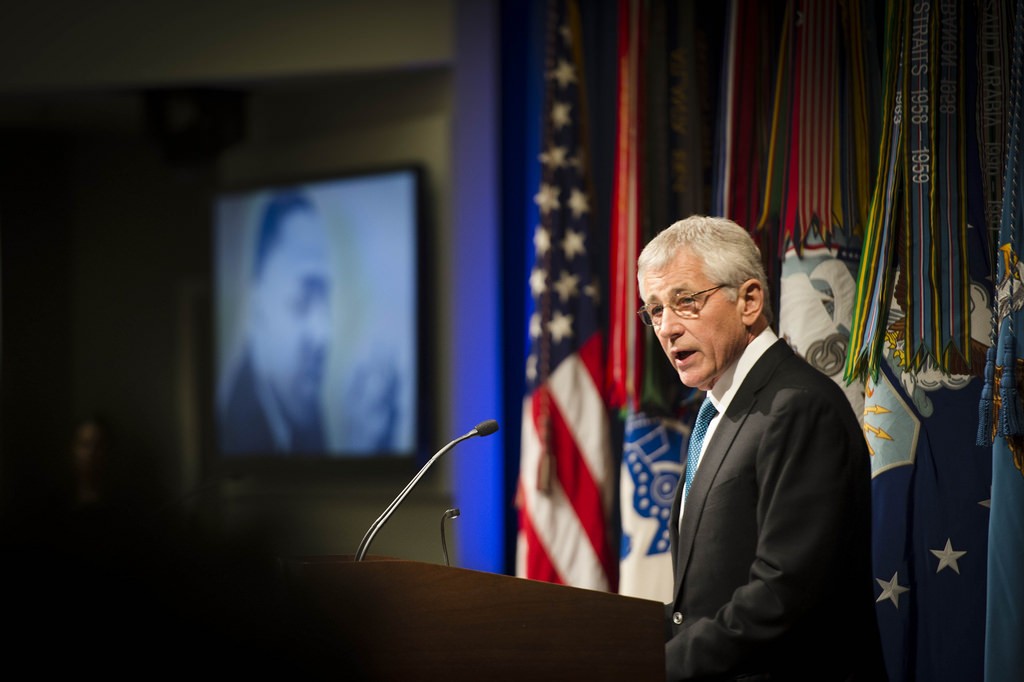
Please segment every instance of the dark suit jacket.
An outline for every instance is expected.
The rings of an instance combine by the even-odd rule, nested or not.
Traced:
[[[260,455],[281,454],[280,449],[276,446],[269,420],[257,396],[257,381],[251,355],[247,351],[234,377],[218,424],[221,449],[225,455]],[[308,427],[300,428],[291,424],[293,442],[289,453],[323,454],[325,450],[321,418],[317,414]]]
[[[871,559],[870,457],[860,425],[844,393],[835,382],[807,364],[781,340],[770,347],[748,373],[713,433],[694,479],[679,529],[679,491],[674,505],[671,528],[675,582],[673,603],[667,604],[666,670],[668,680],[712,679],[793,680],[885,680],[875,611]]]

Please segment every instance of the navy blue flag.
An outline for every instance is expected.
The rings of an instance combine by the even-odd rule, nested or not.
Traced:
[[[868,381],[864,412],[864,431],[873,455],[873,560],[877,612],[889,676],[891,681],[979,680],[983,665],[991,452],[975,443],[974,419],[981,381],[968,375],[948,375],[928,369],[913,375],[900,369],[890,356],[883,364],[877,381]]]
[[[1003,191],[997,265],[998,338],[988,377],[991,385],[985,387],[989,405],[983,402],[982,417],[989,406],[990,420],[982,420],[982,427],[989,427],[988,434],[979,431],[979,437],[993,435],[991,513],[989,529],[989,555],[985,663],[985,682],[1011,682],[1024,678],[1024,407],[1021,402],[1021,369],[1024,362],[1024,274],[1020,255],[1024,249],[1024,199],[1020,177],[1024,168],[1024,39],[1024,0],[1017,0],[1013,38],[1010,95],[1009,135]]]
[[[973,117],[967,116],[964,162],[968,230],[965,235],[971,305],[969,358],[949,363],[953,371],[941,371],[929,357],[918,370],[908,368],[907,358],[915,352],[906,346],[905,272],[897,273],[886,325],[879,374],[866,382],[863,425],[873,462],[873,560],[877,612],[890,681],[980,680],[984,669],[985,619],[992,464],[991,448],[977,443],[978,403],[982,394],[985,359],[991,336],[991,245],[985,220]]]
[[[894,208],[891,227],[901,233],[914,228],[904,193],[934,182],[941,210],[964,209],[967,219],[941,213],[953,227],[966,225],[966,231],[944,244],[966,255],[964,272],[952,267],[955,260],[943,249],[901,248],[897,258],[900,268],[891,279],[891,290],[878,296],[878,373],[867,372],[862,425],[871,452],[873,477],[873,563],[877,614],[890,682],[982,679],[985,659],[986,611],[992,471],[992,446],[978,443],[978,407],[982,394],[990,391],[983,380],[988,347],[992,344],[992,249],[981,181],[975,117],[976,76],[973,13],[964,11],[961,32],[940,32],[930,37],[961,61],[940,60],[943,68],[956,64],[956,72],[934,69],[941,77],[942,95],[957,94],[959,107],[937,96],[933,114],[957,113],[956,130],[948,127],[947,152],[956,144],[956,162],[941,163],[937,155],[888,197]],[[913,257],[925,253],[938,254],[936,262],[949,267],[940,274],[944,283],[962,275],[968,304],[961,310],[950,293],[936,286],[935,301],[956,314],[913,319],[920,312],[917,293],[937,281]],[[940,343],[941,356],[920,352],[919,331],[940,331],[935,337],[948,340],[969,329],[968,342]],[[887,165],[875,184],[898,179]],[[968,6],[949,3],[934,7],[940,14]],[[913,149],[906,140],[891,149],[903,154]],[[937,220],[922,235],[938,239]],[[901,87],[905,104],[921,104],[910,99],[906,82]],[[956,322],[957,330],[934,324],[939,320]],[[915,3],[914,9],[925,11],[928,5]],[[927,114],[917,123],[929,122]]]

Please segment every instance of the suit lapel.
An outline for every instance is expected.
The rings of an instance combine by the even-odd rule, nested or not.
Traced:
[[[693,480],[680,527],[681,484],[677,489],[671,519],[670,540],[677,549],[673,554],[673,566],[675,579],[674,596],[678,597],[692,552],[694,540],[708,494],[727,455],[743,424],[756,402],[756,396],[772,376],[780,363],[793,354],[788,345],[781,340],[773,344],[752,367],[717,426],[705,451]]]
[[[672,560],[673,574],[676,577],[674,594],[678,592],[679,582],[678,577],[681,573],[678,569],[678,557],[680,512],[686,463],[684,455],[683,470],[681,474],[679,483],[676,487],[670,518],[670,552]]]

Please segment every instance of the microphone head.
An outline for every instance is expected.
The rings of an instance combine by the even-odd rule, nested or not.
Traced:
[[[499,427],[497,421],[492,419],[482,422],[475,427],[475,430],[479,436],[488,436],[498,431]]]

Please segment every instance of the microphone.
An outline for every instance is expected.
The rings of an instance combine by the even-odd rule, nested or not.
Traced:
[[[442,551],[446,566],[450,566],[450,563],[447,549],[445,527],[445,520],[457,518],[462,514],[458,508],[448,508],[442,516],[440,530]]]
[[[488,420],[481,423],[465,434],[451,441],[435,454],[417,473],[413,478],[368,529],[360,543],[354,560],[358,562],[363,560],[370,544],[379,530],[387,521],[393,513],[434,462],[460,442],[476,436],[485,436],[495,433],[499,427],[495,420]]]

